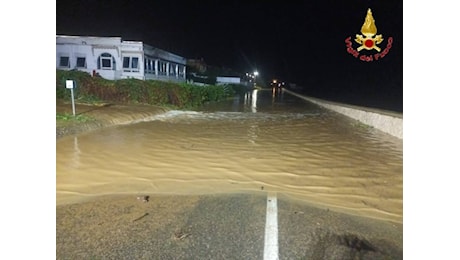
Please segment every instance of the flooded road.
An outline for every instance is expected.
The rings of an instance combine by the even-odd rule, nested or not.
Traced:
[[[246,193],[274,192],[298,201],[346,213],[402,223],[403,213],[403,160],[402,141],[379,131],[359,124],[355,121],[307,102],[301,99],[276,89],[255,91],[239,98],[205,106],[196,111],[170,111],[135,124],[112,127],[74,136],[66,136],[56,141],[56,196],[57,205],[86,201],[102,195],[138,194],[187,194]]]

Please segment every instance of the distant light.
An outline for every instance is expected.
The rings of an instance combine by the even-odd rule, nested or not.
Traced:
[[[276,78],[275,80],[274,78],[273,83],[275,83],[276,85],[277,81]]]
[[[258,71],[255,71],[254,74],[256,76],[258,76],[259,75]]]

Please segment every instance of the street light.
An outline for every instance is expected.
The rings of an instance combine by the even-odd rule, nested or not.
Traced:
[[[254,74],[254,86],[256,86],[256,78],[259,74],[258,71],[256,71],[252,74]]]

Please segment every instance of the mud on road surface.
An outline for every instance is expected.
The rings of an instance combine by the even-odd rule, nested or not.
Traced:
[[[56,139],[67,135],[71,135],[120,124],[125,124],[151,116],[163,113],[167,111],[167,109],[159,106],[136,104],[123,104],[103,103],[95,105],[79,103],[75,103],[75,115],[83,115],[91,119],[85,122],[73,121],[58,121],[56,124]],[[56,105],[56,114],[67,114],[72,115],[73,113],[72,103],[61,100],[57,100]]]
[[[169,196],[153,195],[144,201],[138,194],[106,197],[80,203],[57,206],[56,214],[56,259],[78,258],[83,259],[262,259],[264,251],[264,236],[267,196],[262,192],[258,194],[225,194],[217,195]],[[279,259],[403,259],[402,248],[402,225],[333,212],[325,208],[317,208],[280,197],[278,213],[279,243]]]

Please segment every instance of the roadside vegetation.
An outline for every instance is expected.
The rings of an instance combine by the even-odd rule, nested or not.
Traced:
[[[65,113],[57,113],[56,116],[56,126],[58,127],[62,127],[74,125],[76,124],[90,122],[95,120],[92,117],[84,115],[76,115]]]
[[[71,79],[76,81],[76,87],[74,90],[74,97],[77,102],[93,104],[104,103],[110,103],[127,104],[131,103],[146,104],[169,107],[177,109],[190,109],[201,105],[207,102],[219,101],[233,97],[246,91],[245,87],[241,85],[232,85],[218,86],[214,85],[202,86],[185,83],[179,83],[150,80],[127,79],[117,80],[107,80],[100,77],[93,77],[86,72],[57,70],[56,75],[56,98],[66,101],[70,101],[71,97],[71,92],[65,88],[65,81]]]
[[[124,79],[120,80],[107,80],[100,77],[93,77],[87,72],[56,70],[56,100],[67,103],[71,103],[71,91],[65,87],[66,81],[70,79],[76,81],[76,86],[74,90],[75,103],[97,106],[104,106],[114,104],[139,104],[160,106],[172,109],[193,109],[207,102],[215,102],[234,97],[236,95],[243,94],[248,90],[242,85],[231,85],[219,86],[213,85],[201,86],[192,84],[168,82],[151,80]],[[56,117],[57,137],[71,133],[75,133],[85,129],[89,123],[92,126],[99,124],[96,119],[86,115],[76,115],[64,113],[57,113]]]

